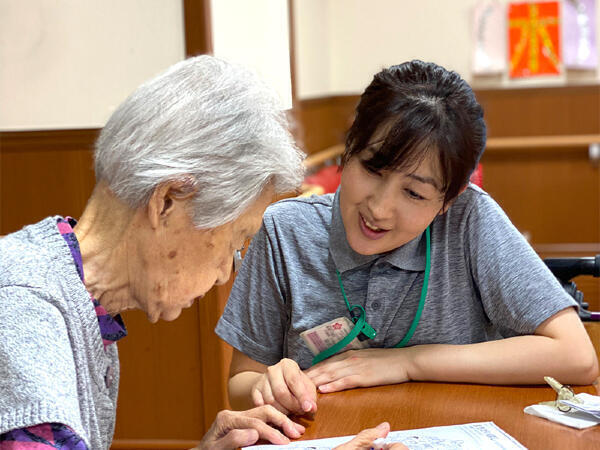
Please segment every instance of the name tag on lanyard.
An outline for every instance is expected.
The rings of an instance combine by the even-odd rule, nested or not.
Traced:
[[[311,352],[315,356],[339,342],[349,334],[354,326],[350,319],[346,317],[340,317],[312,328],[301,333],[300,335]],[[369,347],[368,342],[359,340],[357,336],[346,346],[340,350],[340,352],[352,349],[363,349]]]

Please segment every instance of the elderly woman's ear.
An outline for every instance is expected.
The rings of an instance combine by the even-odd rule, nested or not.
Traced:
[[[149,221],[153,228],[156,228],[173,213],[175,209],[180,207],[187,211],[190,200],[192,200],[197,191],[192,178],[184,178],[186,177],[160,183],[154,190],[147,205],[147,212]]]

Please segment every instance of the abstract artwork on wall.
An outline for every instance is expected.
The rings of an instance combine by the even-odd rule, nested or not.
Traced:
[[[558,1],[547,1],[549,2],[510,3],[508,10],[508,50],[510,66],[509,74],[512,78],[537,76],[542,75],[556,75],[561,73],[560,22],[560,6]]]

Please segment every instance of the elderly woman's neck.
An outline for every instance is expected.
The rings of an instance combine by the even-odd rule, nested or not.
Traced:
[[[127,269],[128,255],[128,242],[134,218],[135,212],[115,196],[104,182],[97,184],[89,200],[83,213],[74,230],[80,247],[82,257],[86,288],[112,315],[122,311],[136,306],[128,304],[130,300],[128,293],[129,278]]]

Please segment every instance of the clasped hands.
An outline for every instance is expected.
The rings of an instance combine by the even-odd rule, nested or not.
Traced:
[[[288,414],[302,415],[317,412],[317,389],[324,394],[357,387],[364,387],[402,382],[408,380],[407,372],[401,368],[397,369],[391,368],[389,359],[395,356],[387,349],[365,349],[348,351],[334,356],[304,371],[292,359],[283,359],[278,363],[269,367],[254,384],[251,391],[252,401],[257,408],[271,407],[284,417]],[[374,440],[380,437],[385,437],[389,431],[389,424],[383,423],[374,428],[364,430],[348,443],[338,447],[337,450],[345,450],[371,448]],[[386,445],[380,448],[394,450],[407,449],[401,443]],[[291,437],[297,437],[295,433],[301,429],[289,429],[294,435],[286,434]]]
[[[251,393],[253,403],[257,406],[270,405],[285,414],[303,414],[317,411],[316,396],[317,389],[322,393],[329,393],[359,387],[364,387],[398,383],[409,381],[408,373],[399,355],[399,349],[390,349],[370,348],[359,350],[351,350],[334,356],[311,367],[305,371],[301,370],[297,363],[290,359],[283,359],[277,364],[268,367],[266,371],[253,386]]]
[[[231,448],[250,445],[261,439],[280,444],[288,443],[290,438],[299,438],[305,431],[304,427],[291,421],[286,415],[291,414],[301,415],[317,411],[317,388],[321,392],[332,392],[362,386],[370,386],[407,381],[407,374],[400,369],[391,368],[389,358],[395,356],[387,349],[365,349],[342,353],[318,364],[305,371],[301,370],[297,363],[290,359],[284,359],[267,369],[254,384],[251,390],[252,402],[256,405],[254,409],[239,412],[223,411],[219,414],[198,448]],[[364,430],[349,442],[338,447],[337,450],[353,450],[373,447],[373,441],[388,434],[390,429],[389,424],[384,422],[376,427]],[[379,448],[398,450],[407,448],[401,444],[385,445]],[[279,430],[268,425],[276,425]]]

